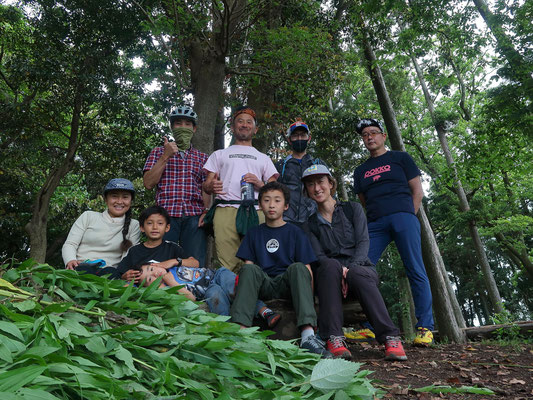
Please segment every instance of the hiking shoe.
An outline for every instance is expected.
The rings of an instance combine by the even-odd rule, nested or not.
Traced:
[[[432,331],[426,328],[419,327],[418,329],[417,327],[417,332],[415,337],[413,341],[413,344],[417,346],[428,346],[432,344],[433,342],[433,336]]]
[[[324,358],[332,358],[332,354],[325,348],[325,343],[321,340],[315,335],[311,335],[300,343],[300,348],[309,350],[309,352],[321,355]]]
[[[366,342],[375,341],[375,334],[370,329],[366,328],[362,329],[356,330],[353,330],[345,333],[346,340],[349,342]]]
[[[396,361],[403,361],[407,360],[400,337],[394,336],[387,336],[385,343],[385,360]]]
[[[264,313],[263,317],[265,320],[269,329],[273,329],[279,321],[281,319],[281,315],[271,310]]]
[[[327,340],[326,345],[327,350],[332,354],[334,358],[343,358],[347,360],[351,360],[352,356],[351,352],[346,348],[346,344],[343,336],[337,336],[331,335],[329,339]]]

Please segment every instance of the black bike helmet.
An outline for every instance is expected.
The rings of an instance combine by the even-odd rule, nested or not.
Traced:
[[[383,132],[384,130],[382,125],[379,120],[369,118],[368,119],[364,119],[360,120],[359,121],[356,126],[356,130],[359,135],[362,133],[363,129],[370,126],[374,126],[378,128]]]
[[[182,105],[171,111],[169,118],[171,127],[175,120],[182,118],[184,118],[191,121],[195,127],[196,125],[197,120],[197,116],[196,112],[189,106],[187,105]]]

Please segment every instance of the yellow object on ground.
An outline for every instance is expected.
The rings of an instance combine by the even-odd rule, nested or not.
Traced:
[[[432,344],[433,342],[433,334],[429,329],[423,328],[417,328],[417,332],[413,342],[414,345],[421,346],[428,346]]]

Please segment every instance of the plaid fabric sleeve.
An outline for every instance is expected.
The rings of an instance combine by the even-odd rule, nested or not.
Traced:
[[[152,150],[146,160],[143,170],[143,172],[145,172],[152,169],[155,164],[159,159],[161,156],[163,152],[161,147],[157,147],[153,149]]]

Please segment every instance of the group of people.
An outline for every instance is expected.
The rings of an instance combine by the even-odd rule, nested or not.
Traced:
[[[63,258],[67,268],[148,285],[161,276],[160,286],[181,286],[180,292],[192,300],[205,300],[211,312],[231,316],[232,321],[248,328],[257,315],[272,329],[281,317],[263,302],[277,298],[291,299],[301,334],[301,347],[325,357],[351,358],[343,333],[343,300],[349,297],[358,299],[368,320],[364,330],[385,346],[385,360],[407,360],[398,331],[391,319],[379,289],[379,280],[375,265],[390,242],[395,241],[410,281],[417,320],[416,344],[432,344],[433,321],[431,292],[421,253],[420,226],[416,217],[423,195],[419,171],[411,157],[405,152],[388,151],[385,147],[386,134],[378,120],[362,119],[356,128],[370,154],[370,158],[354,171],[354,186],[361,202],[340,202],[335,197],[337,183],[325,163],[306,152],[311,136],[308,125],[299,119],[288,128],[286,137],[293,153],[275,165],[270,158],[253,147],[252,140],[258,129],[255,112],[249,107],[237,108],[230,121],[235,143],[208,156],[191,146],[191,139],[196,130],[198,117],[192,108],[184,105],[173,110],[170,116],[171,135],[165,137],[162,145],[151,150],[144,167],[144,184],[147,189],[156,188],[156,205],[141,212],[138,222],[131,218],[131,204],[136,193],[131,181],[120,178],[111,180],[104,189],[107,210],[102,213],[86,211],[75,222],[63,247]],[[217,258],[222,267],[212,270],[205,267],[207,226],[212,226]],[[315,310],[315,294],[319,303],[319,315]],[[139,244],[141,231],[147,239]]]

